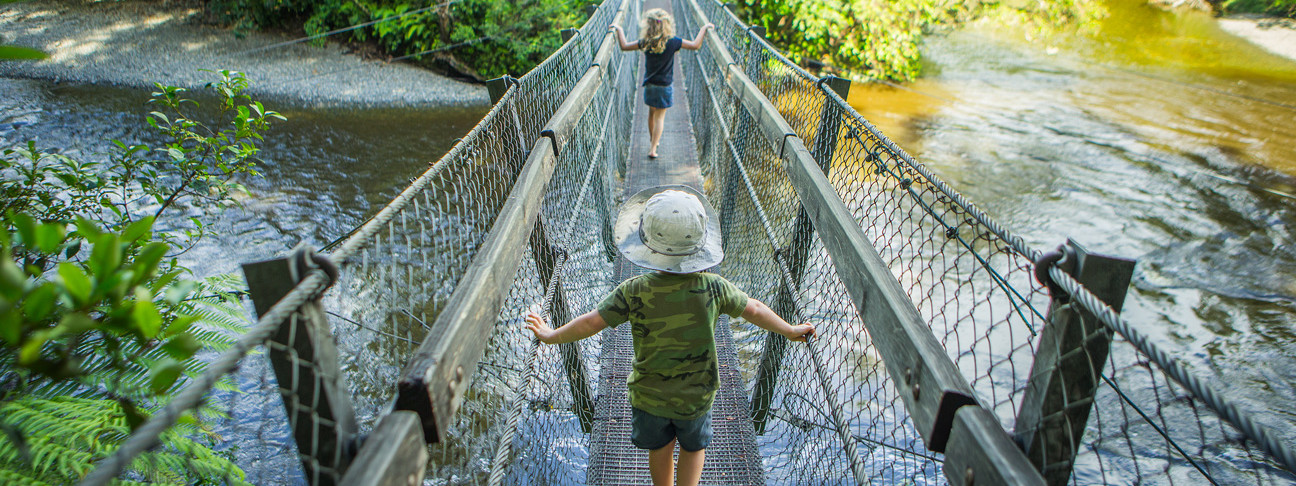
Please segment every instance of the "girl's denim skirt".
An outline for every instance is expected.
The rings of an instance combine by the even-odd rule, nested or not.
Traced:
[[[643,95],[645,104],[651,107],[660,108],[668,108],[672,106],[673,93],[672,86],[666,85],[666,86],[651,84],[647,84],[643,86]]]

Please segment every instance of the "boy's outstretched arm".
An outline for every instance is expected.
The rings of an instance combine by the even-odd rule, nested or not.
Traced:
[[[767,306],[759,300],[752,298],[748,298],[746,307],[741,315],[744,319],[768,331],[780,334],[794,341],[806,341],[807,336],[815,336],[815,330],[812,324],[791,325],[775,313]]]
[[[597,311],[591,311],[573,319],[556,330],[550,327],[541,316],[535,313],[529,313],[525,316],[527,329],[533,332],[540,341],[547,344],[556,344],[572,342],[592,336],[607,327],[606,323]]]

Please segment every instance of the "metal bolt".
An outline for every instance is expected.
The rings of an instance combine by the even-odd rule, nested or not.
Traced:
[[[462,382],[464,378],[464,369],[462,366],[458,366],[456,369],[454,381],[457,383]]]
[[[913,377],[912,368],[906,368],[905,373],[905,384],[912,384],[913,382]]]
[[[974,471],[972,467],[968,467],[965,471],[964,478],[964,486],[972,486],[974,483]]]
[[[914,399],[916,400],[919,398],[920,394],[920,385],[918,384],[913,384],[912,387],[912,391]]]

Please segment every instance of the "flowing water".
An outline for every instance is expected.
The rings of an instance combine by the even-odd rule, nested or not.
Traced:
[[[887,134],[1001,223],[1043,250],[1073,237],[1092,250],[1139,260],[1125,316],[1203,373],[1217,374],[1231,397],[1272,415],[1261,421],[1289,432],[1296,416],[1296,247],[1292,246],[1296,195],[1296,62],[1278,58],[1219,30],[1209,17],[1191,13],[1169,14],[1135,3],[1108,6],[1112,15],[1073,35],[982,24],[928,39],[928,77],[903,87],[855,85],[850,102]],[[485,113],[486,107],[422,109],[318,109],[282,106],[266,102],[290,118],[272,130],[263,146],[264,178],[245,181],[249,189],[243,208],[224,213],[216,231],[223,234],[183,256],[204,275],[237,271],[238,263],[279,256],[301,241],[318,249],[363,222],[442,154]],[[0,146],[34,140],[40,145],[88,157],[107,149],[105,139],[146,140],[142,124],[148,92],[0,79]],[[236,453],[255,484],[283,482],[283,471],[297,469],[277,399],[263,369],[243,369],[240,386],[251,392],[239,399],[225,397],[234,408]],[[245,366],[265,366],[255,358]]]
[[[1220,30],[1209,16],[1195,12],[1168,13],[1136,2],[1112,3],[1109,16],[1079,32],[1043,32],[985,23],[927,41],[928,76],[907,86],[853,85],[850,102],[895,141],[1034,248],[1048,251],[1072,237],[1091,251],[1139,260],[1123,316],[1245,408],[1262,413],[1257,419],[1291,444],[1296,432],[1296,245],[1296,61],[1280,58]]]

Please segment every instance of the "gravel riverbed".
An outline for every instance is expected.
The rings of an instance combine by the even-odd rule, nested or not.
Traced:
[[[231,29],[203,24],[201,6],[189,1],[140,1],[96,2],[56,0],[12,3],[0,7],[0,33],[4,43],[41,49],[51,55],[43,61],[0,61],[0,77],[39,79],[82,84],[100,84],[147,88],[156,82],[193,89],[215,78],[205,70],[229,69],[246,73],[251,83],[250,93],[253,97],[296,101],[313,106],[431,106],[484,105],[490,103],[483,85],[462,82],[407,64],[365,59],[334,43],[321,47],[300,43],[281,46],[275,45],[295,39],[289,36],[254,32],[239,35]]]

